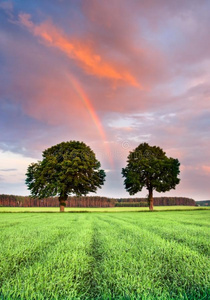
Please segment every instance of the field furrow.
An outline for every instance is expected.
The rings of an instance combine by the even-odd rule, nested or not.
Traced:
[[[144,228],[152,233],[156,233],[159,236],[166,240],[170,241],[174,241],[178,243],[178,244],[182,244],[199,253],[208,256],[206,257],[210,256],[210,249],[209,245],[210,235],[210,227],[205,225],[200,225],[198,228],[198,225],[192,226],[188,224],[185,225],[181,222],[170,220],[167,221],[163,218],[158,219],[159,215],[157,214],[153,217],[155,218],[151,218],[145,222],[145,218],[133,218],[128,214],[122,218],[119,214],[116,218],[125,222],[129,222],[135,226]]]
[[[53,214],[29,214],[0,214],[0,285],[0,299],[13,299],[17,300],[40,299],[79,299],[83,300],[94,299],[142,299],[146,300],[151,299],[209,299],[209,273],[208,250],[209,236],[207,212],[201,211],[188,212],[128,213],[103,213]],[[195,227],[191,224],[195,220]]]
[[[140,294],[147,299],[152,293],[152,299],[159,297],[160,299],[180,299],[180,295],[176,298],[176,295],[181,291],[184,285],[184,295],[187,297],[195,297],[199,292],[201,298],[207,294],[206,287],[208,284],[208,267],[206,257],[199,256],[197,253],[188,248],[178,244],[173,241],[169,242],[143,228],[138,228],[126,222],[120,221],[112,217],[102,220],[109,225],[106,229],[107,234],[111,224],[116,229],[112,232],[111,245],[107,239],[107,245],[111,246],[106,256],[110,263],[108,269],[112,269],[111,273],[115,282],[115,291],[118,295],[120,291],[126,291],[124,296],[134,297]],[[136,289],[137,294],[133,293]],[[116,291],[119,286],[119,290]],[[105,228],[105,223],[103,227]]]

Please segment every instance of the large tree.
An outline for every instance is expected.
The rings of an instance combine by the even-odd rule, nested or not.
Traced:
[[[179,173],[180,173],[179,168],[180,164],[178,159],[168,158],[165,153],[162,149],[156,146],[151,146],[146,143],[142,143],[135,149],[129,154],[126,167],[122,169],[122,174],[125,178],[124,183],[126,189],[131,196],[142,190],[143,187],[146,187],[148,191],[148,195],[149,209],[153,211],[153,191],[155,190],[158,192],[165,192],[171,189],[175,189],[175,186],[181,181],[178,177]]]
[[[67,142],[63,142],[43,151],[43,160],[36,163],[33,163],[28,167],[26,175],[27,176],[26,181],[28,188],[31,192],[31,196],[39,198],[39,199],[52,196],[58,196],[60,204],[60,211],[64,211],[67,199],[69,195],[74,194],[77,196],[85,195],[90,192],[96,192],[96,190],[102,186],[105,180],[105,174],[104,170],[100,169],[100,163],[96,158],[94,152],[85,143],[76,141],[71,141]]]

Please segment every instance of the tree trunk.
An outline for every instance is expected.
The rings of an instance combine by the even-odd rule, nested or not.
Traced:
[[[66,195],[60,195],[59,199],[60,207],[60,212],[64,212],[64,211],[66,204],[68,196],[69,195],[64,194]]]
[[[64,212],[65,207],[66,205],[66,201],[62,201],[61,203],[60,201],[60,212]]]
[[[152,211],[153,211],[153,191],[151,187],[149,190],[149,200],[148,198],[149,202],[149,210]]]

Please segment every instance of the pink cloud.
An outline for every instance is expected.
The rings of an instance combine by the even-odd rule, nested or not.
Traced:
[[[31,21],[31,15],[22,13],[19,16],[20,23],[36,36],[41,37],[42,41],[46,42],[47,45],[57,48],[68,56],[69,58],[77,60],[81,65],[84,70],[88,73],[100,77],[108,78],[108,79],[124,81],[129,84],[135,86],[140,86],[136,79],[133,75],[122,66],[115,66],[115,64],[111,62],[106,61],[100,54],[94,52],[94,51],[88,43],[77,39],[71,39],[64,35],[64,34],[61,30],[57,28],[49,21],[36,25]]]
[[[210,175],[210,166],[208,165],[204,165],[203,164],[202,169],[205,173],[205,174]]]
[[[120,196],[124,192],[121,175],[121,168],[125,166],[128,153],[142,142],[160,146],[168,155],[179,159],[181,163],[181,183],[173,194],[185,196],[194,195],[202,197],[209,195],[209,113],[210,109],[209,94],[209,47],[207,14],[198,1],[175,1],[161,0],[141,1],[113,0],[111,6],[109,1],[88,0],[76,2],[73,20],[66,16],[71,5],[66,3],[56,11],[58,4],[53,1],[42,7],[40,0],[39,12],[36,10],[32,11],[30,5],[26,6],[14,3],[14,11],[11,4],[3,6],[5,22],[0,28],[1,52],[3,56],[0,74],[0,91],[2,99],[10,101],[18,110],[11,113],[12,120],[4,122],[6,130],[1,145],[10,144],[11,148],[21,152],[23,148],[27,148],[28,153],[34,151],[40,155],[42,150],[64,140],[82,140],[91,146],[105,167],[110,168],[108,151],[105,151],[105,143],[109,146],[115,165],[115,172],[109,172],[114,180],[110,185],[116,184],[116,189]],[[74,75],[84,93],[90,101],[94,113],[90,114],[79,93],[75,89],[70,78],[70,72]],[[107,137],[106,143],[101,139],[99,121]],[[40,18],[48,21],[36,21]],[[18,13],[25,10],[29,13]],[[20,18],[16,21],[16,13]],[[82,19],[77,20],[78,14]],[[27,120],[25,127],[23,120]],[[61,11],[67,7],[66,11]]]

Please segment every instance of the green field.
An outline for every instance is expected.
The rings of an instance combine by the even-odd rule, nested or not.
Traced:
[[[90,207],[69,207],[65,208],[66,213],[67,212],[134,212],[149,211],[149,207],[101,207],[103,208],[96,207],[98,208]],[[0,212],[59,212],[59,207],[0,207]],[[185,206],[155,206],[154,211],[176,210],[201,210],[210,209],[209,207],[205,207]]]
[[[0,299],[119,299],[209,299],[209,266],[210,210],[195,211],[172,211],[148,213],[129,212],[115,213],[83,213],[71,214],[27,213],[0,213]]]

